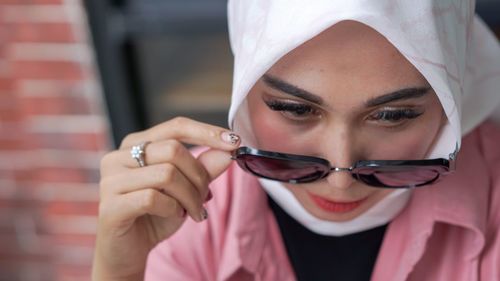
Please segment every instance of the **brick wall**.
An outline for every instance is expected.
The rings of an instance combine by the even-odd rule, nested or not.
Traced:
[[[89,45],[89,35],[81,0],[0,0],[0,281],[90,280],[90,270],[95,234],[98,193],[98,165],[101,154],[110,147],[107,122],[103,108],[102,96],[96,77],[93,52]]]
[[[99,160],[104,151],[110,147],[107,121],[103,108],[102,95],[96,79],[93,51],[89,46],[89,33],[81,0],[0,0],[0,280],[90,280],[90,270],[95,232],[98,195]]]

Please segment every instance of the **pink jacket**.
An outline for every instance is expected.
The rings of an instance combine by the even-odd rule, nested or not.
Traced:
[[[457,165],[457,172],[434,185],[415,190],[407,206],[389,225],[374,269],[372,281],[397,281],[404,280],[427,281],[445,280],[462,281],[500,281],[500,128],[486,122],[464,138]],[[209,217],[205,222],[197,223],[189,219],[175,235],[159,244],[149,255],[145,281],[172,280],[295,280],[278,227],[272,212],[268,207],[265,193],[259,186],[255,178],[243,172],[234,164],[210,186],[214,196],[207,206]]]

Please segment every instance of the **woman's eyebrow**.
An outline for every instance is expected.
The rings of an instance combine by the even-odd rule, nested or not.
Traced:
[[[427,94],[432,87],[411,87],[402,89],[380,96],[368,100],[365,104],[366,107],[372,107],[396,101],[418,98],[423,96]]]
[[[277,90],[291,95],[308,101],[319,105],[323,105],[323,100],[322,98],[307,91],[298,87],[288,83],[276,77],[274,77],[268,74],[263,74],[263,81],[270,87]]]
[[[277,90],[291,95],[308,101],[320,105],[324,105],[323,99],[319,96],[313,94],[306,90],[300,88],[282,80],[279,78],[272,76],[268,74],[263,74],[263,81],[270,87]],[[418,98],[423,96],[427,94],[432,87],[426,86],[428,87],[413,87],[401,89],[371,99],[364,103],[366,107],[372,107],[396,101]]]

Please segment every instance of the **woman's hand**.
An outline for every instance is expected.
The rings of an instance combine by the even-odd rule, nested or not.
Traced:
[[[93,280],[142,280],[148,252],[158,243],[169,237],[179,229],[187,216],[200,223],[208,216],[203,204],[212,197],[207,185],[228,167],[231,161],[229,152],[237,147],[240,138],[225,129],[184,118],[178,117],[144,131],[128,135],[123,141],[119,149],[111,152],[104,156],[101,162],[100,200],[98,229],[93,269]],[[131,157],[130,151],[132,147],[147,141],[145,148],[145,167],[140,167],[136,160]],[[182,143],[208,146],[212,148],[195,159]]]

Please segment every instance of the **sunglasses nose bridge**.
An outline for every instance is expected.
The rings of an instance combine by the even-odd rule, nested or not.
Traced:
[[[353,168],[351,167],[346,168],[332,167],[331,169],[330,167],[330,172],[352,172]]]

